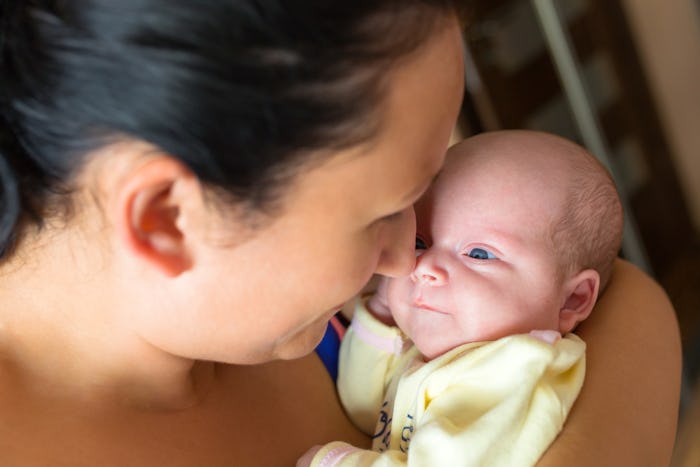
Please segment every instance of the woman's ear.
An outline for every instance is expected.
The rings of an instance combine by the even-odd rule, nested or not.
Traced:
[[[183,214],[184,202],[198,196],[192,190],[198,190],[199,185],[195,176],[188,168],[173,158],[166,156],[157,156],[131,170],[120,183],[118,189],[115,219],[120,240],[128,253],[170,277],[177,276],[191,267],[191,256],[188,250],[187,233],[182,229],[180,219]]]
[[[592,310],[597,298],[600,282],[600,278],[598,272],[592,269],[585,269],[569,279],[564,283],[565,297],[564,302],[559,312],[559,329],[562,334],[568,333],[574,329],[578,323],[586,319]]]

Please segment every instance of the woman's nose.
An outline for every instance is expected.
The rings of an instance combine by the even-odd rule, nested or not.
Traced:
[[[416,265],[410,276],[414,282],[436,287],[447,284],[448,280],[448,276],[447,271],[444,266],[440,264],[438,253],[430,249],[426,249],[416,259]]]
[[[379,261],[376,269],[376,273],[386,276],[393,277],[405,276],[411,273],[415,265],[415,235],[416,229],[415,212],[411,206],[405,210],[395,219],[390,221],[391,223],[385,226],[381,239],[383,248],[380,254]]]

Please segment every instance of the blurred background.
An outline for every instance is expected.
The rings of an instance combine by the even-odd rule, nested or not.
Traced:
[[[700,466],[700,301],[700,112],[700,0],[470,0],[470,20],[465,32],[467,55],[467,91],[459,127],[462,135],[503,128],[526,128],[546,130],[572,139],[590,148],[610,168],[621,192],[627,215],[622,255],[652,274],[665,288],[676,309],[683,341],[684,361],[684,386],[674,466]]]

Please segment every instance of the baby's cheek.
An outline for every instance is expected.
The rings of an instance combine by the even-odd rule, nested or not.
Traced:
[[[395,313],[401,313],[403,308],[405,308],[409,303],[411,290],[410,287],[410,278],[406,277],[400,277],[389,280],[386,289],[387,302],[390,309]]]

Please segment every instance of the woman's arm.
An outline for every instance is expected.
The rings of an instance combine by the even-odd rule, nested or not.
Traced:
[[[660,466],[669,464],[674,444],[679,404],[681,377],[681,352],[680,335],[674,310],[665,293],[654,281],[630,263],[618,259],[610,284],[589,318],[576,331],[587,343],[587,373],[583,389],[560,435],[537,465],[570,466],[610,465],[631,466],[646,465]]]

